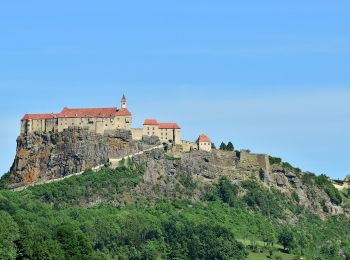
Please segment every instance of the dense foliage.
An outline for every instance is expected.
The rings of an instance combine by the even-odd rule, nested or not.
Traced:
[[[293,166],[289,163],[288,162],[284,162],[281,158],[269,156],[269,160],[271,165],[276,164],[281,165],[283,168],[291,171],[298,174],[301,173],[301,169],[299,168],[297,168]]]
[[[228,151],[234,151],[234,147],[232,142],[228,142],[226,145],[224,142],[222,142],[219,149],[221,150]]]
[[[309,186],[317,185],[317,186],[325,191],[329,197],[332,203],[339,205],[341,204],[343,199],[342,198],[341,193],[334,186],[330,180],[327,176],[323,174],[319,176],[314,175],[316,174],[310,173],[307,173],[303,174],[302,179],[303,183]]]
[[[96,173],[90,172],[55,183],[36,186],[20,192],[0,190],[0,259],[7,259],[103,259],[126,258],[135,259],[245,259],[250,252],[277,255],[279,250],[296,256],[303,255],[310,258],[329,259],[337,258],[341,254],[350,258],[349,219],[343,216],[336,216],[324,221],[317,216],[308,214],[299,206],[296,198],[288,198],[277,190],[264,188],[254,179],[248,180],[238,185],[234,184],[227,178],[222,178],[214,185],[209,185],[200,201],[196,202],[161,198],[155,199],[133,196],[133,189],[140,181],[145,168],[130,165],[113,170],[106,168]],[[197,184],[190,174],[179,173],[177,177],[182,186],[191,190],[196,188]],[[327,185],[324,179],[313,180],[313,185]],[[287,224],[292,217],[298,215],[300,220],[294,224]]]

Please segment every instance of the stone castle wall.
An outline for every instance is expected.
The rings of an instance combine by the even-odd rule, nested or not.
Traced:
[[[143,134],[143,128],[133,128],[131,129],[132,135],[133,140],[142,140]]]
[[[262,154],[257,154],[249,153],[249,152],[245,150],[241,150],[240,155],[240,164],[239,162],[240,167],[250,169],[255,169],[257,170],[262,169],[266,172],[270,172],[271,169],[268,155]]]
[[[86,128],[95,133],[103,134],[105,130],[110,130],[123,129],[130,130],[131,128],[132,119],[131,116],[116,116],[118,117],[102,118],[83,118],[77,117],[73,118],[69,117],[62,118],[44,119],[35,120],[35,119],[21,121],[21,134],[27,133],[40,132],[47,132],[54,131],[61,132],[65,129],[67,129],[70,127],[79,127]]]

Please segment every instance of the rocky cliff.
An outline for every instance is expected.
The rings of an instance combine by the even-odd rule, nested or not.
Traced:
[[[135,194],[157,197],[163,196],[194,200],[199,200],[208,185],[217,183],[219,178],[225,176],[234,184],[241,186],[244,181],[255,179],[268,189],[276,189],[295,201],[304,208],[321,216],[343,213],[349,214],[349,209],[342,207],[330,188],[324,186],[316,176],[307,174],[281,163],[270,162],[269,156],[252,154],[246,151],[239,153],[217,150],[211,152],[195,151],[187,153],[167,153],[162,149],[156,149],[133,157],[132,161],[136,164],[146,164],[146,170],[141,183],[135,190]],[[93,133],[83,128],[70,128],[58,133],[36,133],[19,136],[17,140],[17,153],[9,177],[10,188],[20,187],[25,185],[59,178],[91,168],[108,163],[109,159],[115,159],[137,153],[159,145],[159,138],[144,138],[140,141],[133,141],[130,131],[121,130],[106,132],[102,135]],[[197,187],[188,193],[182,181],[194,179]]]
[[[297,196],[297,204],[301,206],[305,209],[322,217],[329,215],[344,213],[349,214],[349,210],[333,203],[324,189],[314,183],[306,182],[304,176],[308,173],[296,172],[279,164],[272,164],[269,170],[263,169],[257,165],[247,165],[246,161],[241,161],[239,157],[233,152],[214,150],[211,153],[199,151],[194,151],[190,153],[184,153],[179,157],[172,157],[166,154],[161,150],[154,150],[133,158],[134,163],[138,164],[142,163],[146,163],[146,171],[143,177],[142,183],[136,188],[135,192],[143,196],[151,196],[155,197],[164,196],[171,198],[187,199],[196,201],[200,199],[206,187],[217,182],[220,177],[225,176],[233,183],[239,186],[245,181],[251,179],[255,179],[268,189],[276,189],[288,197],[295,202]],[[181,180],[185,177],[196,181],[196,188],[188,192]]]
[[[17,140],[17,147],[15,159],[10,171],[9,179],[11,184],[11,188],[22,186],[40,181],[44,181],[62,177],[71,174],[80,172],[93,167],[107,163],[110,158],[119,158],[148,148],[159,143],[158,139],[156,140],[149,138],[142,141],[133,141],[132,136],[130,131],[122,130],[118,130],[104,133],[104,135],[93,133],[85,129],[77,127],[73,127],[60,132],[51,132],[47,133],[41,132],[36,132],[31,134],[19,136]]]

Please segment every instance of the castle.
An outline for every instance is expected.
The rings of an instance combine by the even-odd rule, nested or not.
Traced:
[[[120,110],[116,107],[106,108],[69,108],[65,107],[60,113],[42,114],[26,114],[21,120],[21,134],[29,134],[35,132],[60,132],[70,127],[78,127],[87,128],[91,131],[98,134],[102,134],[106,131],[119,129],[130,130],[134,140],[141,140],[143,136],[157,136],[163,144],[170,144],[173,146],[180,146],[182,151],[201,150],[211,152],[211,140],[204,134],[200,135],[196,142],[189,142],[181,139],[181,127],[176,123],[163,123],[153,119],[147,119],[144,121],[143,128],[132,128],[132,114],[127,108],[127,99],[123,94]]]

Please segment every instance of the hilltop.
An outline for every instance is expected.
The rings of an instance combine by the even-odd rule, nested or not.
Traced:
[[[181,139],[181,127],[176,123],[161,123],[154,119],[146,119],[142,129],[131,128],[132,115],[126,108],[126,96],[122,96],[121,109],[113,108],[73,109],[65,108],[59,114],[26,114],[21,121],[21,133],[17,140],[16,156],[10,171],[0,179],[0,236],[3,243],[0,247],[0,259],[175,259],[252,259],[267,258],[298,259],[304,257],[322,259],[350,259],[350,241],[348,237],[350,230],[350,192],[347,179],[343,182],[333,182],[325,175],[318,176],[294,167],[281,159],[264,154],[256,154],[246,150],[237,151],[231,142],[216,149],[207,135],[202,134],[193,142]]]
[[[53,183],[37,185],[18,192],[4,190],[0,191],[1,230],[5,243],[0,252],[1,258],[12,258],[20,256],[31,259],[56,258],[108,259],[118,257],[137,259],[152,259],[156,258],[185,259],[203,258],[212,259],[239,259],[271,256],[289,259],[299,256],[326,259],[350,257],[349,191],[337,191],[327,176],[303,172],[278,158],[254,154],[247,151],[227,151],[214,149],[210,152],[196,150],[185,152],[159,147],[159,138],[148,138],[135,142],[126,131],[98,135],[89,133],[79,128],[71,128],[61,133],[47,134],[32,133],[28,140],[19,138],[19,151],[25,147],[28,154],[17,158],[14,165],[23,164],[23,171],[32,165],[47,168],[44,175],[36,175],[36,181],[50,180],[50,176],[69,176],[69,171],[57,171],[64,165],[66,170],[76,169],[77,165],[87,165],[88,160],[103,166],[98,170],[84,170],[82,174]],[[2,187],[24,182],[22,176],[9,173],[0,180]],[[120,156],[134,154],[115,163],[108,161],[111,144]],[[61,158],[71,158],[65,163]],[[50,152],[42,154],[42,149]]]

